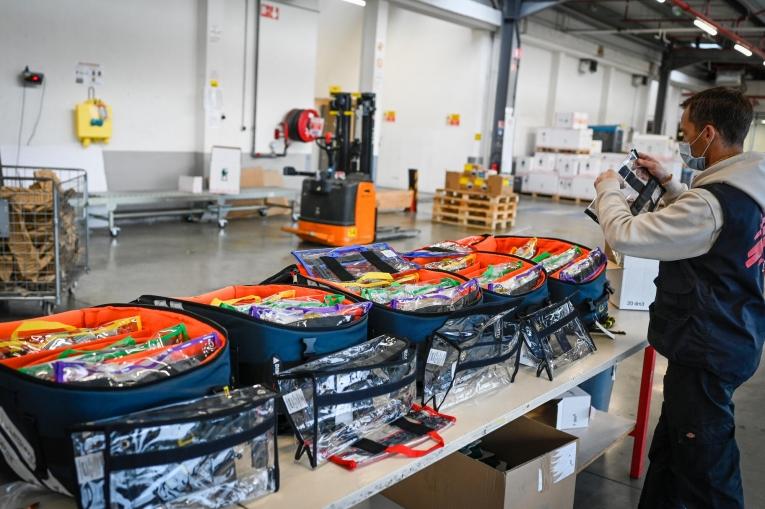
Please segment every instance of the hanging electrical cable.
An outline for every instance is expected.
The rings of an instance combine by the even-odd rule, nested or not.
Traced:
[[[39,125],[44,105],[45,95],[47,83],[47,80],[43,80],[40,100],[38,110],[36,117],[35,122],[33,126],[32,131],[27,141],[26,145],[29,146],[34,138],[36,134],[37,129]]]
[[[21,111],[17,142],[16,166],[19,166],[22,137],[24,117],[25,115],[26,91],[27,86],[22,86],[22,94]]]

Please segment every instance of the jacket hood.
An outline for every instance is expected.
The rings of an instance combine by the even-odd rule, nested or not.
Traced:
[[[757,152],[746,152],[719,162],[696,175],[691,184],[691,189],[714,183],[724,183],[737,188],[749,196],[758,203],[765,212],[765,154]]]

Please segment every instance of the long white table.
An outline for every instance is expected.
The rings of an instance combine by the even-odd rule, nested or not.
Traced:
[[[329,463],[314,470],[309,469],[305,458],[300,462],[294,462],[295,440],[280,437],[279,444],[280,487],[278,492],[244,505],[247,509],[270,508],[348,508],[364,501],[409,476],[547,402],[623,360],[644,350],[647,345],[646,337],[648,313],[611,309],[611,314],[617,319],[615,329],[627,331],[627,335],[617,335],[615,341],[599,334],[594,337],[597,347],[595,353],[556,373],[553,381],[535,376],[535,370],[522,366],[513,384],[490,394],[478,397],[445,411],[457,418],[456,423],[442,433],[446,443],[444,447],[426,456],[415,459],[392,457],[351,472]],[[599,412],[595,412],[590,428],[571,432],[581,438],[577,455],[577,472],[582,470],[616,441],[624,437],[634,426],[634,422]],[[77,506],[70,499],[53,495],[46,500],[41,500],[40,509],[71,509]]]
[[[208,192],[194,193],[179,191],[143,191],[90,193],[88,200],[89,207],[105,207],[105,215],[94,212],[90,216],[108,221],[108,226],[112,237],[118,237],[120,230],[115,221],[122,218],[153,217],[165,215],[183,215],[210,212],[216,217],[220,228],[224,228],[227,223],[226,216],[229,211],[238,211],[264,209],[264,206],[254,205],[230,205],[231,200],[251,200],[284,197],[294,201],[297,191],[291,189],[276,187],[244,188],[237,195],[216,194]],[[175,206],[181,208],[165,208],[153,210],[119,211],[118,207],[131,205],[144,206],[148,205],[161,206]],[[193,204],[204,204],[201,206]]]
[[[611,313],[616,319],[615,329],[627,331],[627,335],[617,335],[615,341],[600,335],[595,336],[597,351],[556,374],[553,381],[535,376],[535,369],[522,367],[513,384],[495,392],[461,404],[445,411],[457,418],[456,424],[441,433],[446,443],[444,447],[424,457],[413,459],[392,457],[351,472],[331,464],[326,464],[314,470],[309,468],[305,459],[298,463],[294,461],[295,446],[293,440],[283,439],[279,442],[280,488],[278,492],[244,506],[248,508],[330,508],[334,509],[352,507],[493,431],[567,391],[626,358],[643,351],[647,345],[646,337],[648,313],[613,309]],[[578,456],[578,463],[589,463],[596,458]],[[604,418],[599,413],[593,423],[603,424]],[[603,449],[596,447],[597,451],[589,456],[602,454]],[[617,431],[618,436],[622,437],[630,430]]]

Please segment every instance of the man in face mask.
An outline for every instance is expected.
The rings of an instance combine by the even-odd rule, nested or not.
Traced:
[[[595,206],[606,241],[616,250],[628,255],[660,260],[656,298],[650,309],[648,340],[669,362],[664,381],[664,403],[649,454],[650,463],[640,501],[640,508],[744,507],[732,398],[735,389],[752,376],[759,365],[765,334],[765,285],[763,281],[765,234],[765,154],[743,152],[743,143],[753,118],[752,105],[740,91],[719,87],[697,93],[683,103],[681,127],[686,144],[681,144],[680,153],[688,167],[699,171],[689,189],[677,181],[654,158],[641,153],[637,165],[657,178],[666,189],[663,206],[654,212],[632,216],[620,188],[620,178],[611,169],[596,179],[597,199]]]

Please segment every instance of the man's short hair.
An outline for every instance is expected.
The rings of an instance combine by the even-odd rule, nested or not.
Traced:
[[[706,125],[710,124],[716,128],[725,142],[729,145],[742,145],[750,128],[753,117],[753,108],[751,103],[740,90],[724,87],[716,87],[696,93],[681,104],[682,108],[688,108],[689,119],[699,131]]]

